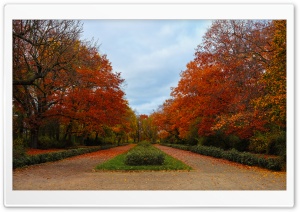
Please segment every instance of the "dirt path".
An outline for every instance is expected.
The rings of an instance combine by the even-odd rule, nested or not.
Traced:
[[[286,172],[274,172],[254,167],[250,167],[189,152],[168,147],[158,145],[156,146],[168,154],[183,161],[194,169],[193,171],[183,171],[153,172],[149,171],[141,172],[110,172],[106,171],[96,172],[93,170],[96,165],[128,150],[134,145],[128,145],[78,156],[59,161],[31,166],[26,168],[18,169],[13,172],[13,189],[16,190],[286,190]]]

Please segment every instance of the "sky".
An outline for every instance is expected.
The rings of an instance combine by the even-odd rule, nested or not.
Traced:
[[[163,104],[165,100],[170,98],[171,87],[176,87],[180,78],[180,73],[186,69],[186,64],[191,61],[194,57],[195,50],[202,40],[202,37],[211,24],[211,20],[82,20],[83,28],[82,39],[98,41],[100,54],[106,54],[115,72],[120,72],[122,78],[126,80],[122,87],[126,94],[125,98],[129,101],[129,106],[139,114],[150,114]]]

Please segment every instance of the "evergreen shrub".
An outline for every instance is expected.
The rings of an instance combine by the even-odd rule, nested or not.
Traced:
[[[115,145],[106,145],[102,147],[100,146],[96,147],[84,148],[72,149],[55,152],[41,154],[35,155],[25,155],[25,154],[21,157],[13,157],[13,168],[17,168],[26,166],[31,165],[42,163],[55,161],[63,159],[70,157],[88,153],[97,151],[112,148],[117,146]]]
[[[165,154],[157,148],[153,147],[150,143],[146,142],[142,142],[142,143],[138,145],[129,151],[126,155],[125,160],[125,164],[128,165],[138,166],[139,165],[162,165],[164,162],[165,158]]]
[[[272,170],[277,171],[283,170],[285,166],[285,162],[281,157],[275,158],[265,158],[255,154],[253,154],[249,152],[240,152],[235,149],[227,150],[223,150],[223,149],[211,146],[203,146],[199,145],[193,146],[189,146],[170,144],[161,144],[163,145],[171,147],[189,151],[200,154],[213,157],[220,158],[235,162],[246,165],[253,166],[257,166],[268,169]]]

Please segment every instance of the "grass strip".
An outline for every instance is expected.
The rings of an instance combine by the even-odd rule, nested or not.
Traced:
[[[184,170],[188,171],[192,170],[192,168],[181,161],[170,156],[160,150],[156,148],[156,149],[160,151],[165,155],[165,159],[163,164],[161,165],[126,165],[125,161],[127,153],[124,153],[117,156],[103,163],[96,166],[96,170],[101,170],[120,171],[144,171],[148,170],[157,171],[161,171],[166,170],[164,171],[179,170]]]

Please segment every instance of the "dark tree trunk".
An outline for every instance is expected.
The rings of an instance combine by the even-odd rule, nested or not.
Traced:
[[[31,148],[38,148],[38,135],[39,129],[37,128],[35,128],[31,130]]]
[[[96,144],[100,143],[98,141],[98,133],[97,131],[95,138],[95,144]]]
[[[60,133],[60,125],[58,124],[56,129],[55,138],[58,142],[59,141]]]
[[[72,122],[70,122],[67,127],[64,138],[64,140],[66,147],[70,147],[71,145],[71,132],[70,134]]]

